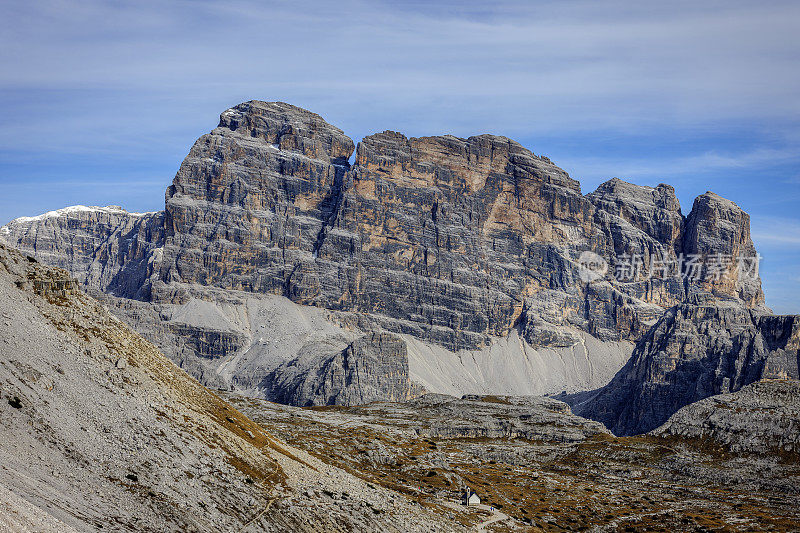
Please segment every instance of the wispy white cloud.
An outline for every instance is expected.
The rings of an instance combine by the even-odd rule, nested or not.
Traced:
[[[14,135],[0,135],[0,148],[46,142],[54,149],[91,148],[93,126],[106,140],[93,147],[134,145],[143,126],[160,134],[175,131],[177,123],[196,126],[225,107],[252,98],[289,100],[328,114],[354,136],[393,126],[411,134],[499,132],[511,135],[595,130],[642,131],[677,123],[692,124],[730,120],[798,120],[800,75],[795,62],[800,49],[795,22],[800,16],[800,4],[774,1],[769,8],[749,2],[672,2],[668,3],[592,2],[449,2],[433,6],[420,2],[382,3],[348,0],[341,2],[99,2],[66,3],[48,0],[38,2],[10,1],[5,7],[6,26],[0,41],[0,90],[14,94],[57,89],[74,93],[36,102],[47,107],[76,104],[68,109],[46,114],[37,106],[16,123]],[[104,112],[88,108],[92,93]]]
[[[751,219],[751,234],[758,247],[765,249],[780,247],[785,248],[800,248],[800,219],[784,217],[766,216],[761,216]]]
[[[763,148],[736,153],[721,153],[717,151],[710,151],[697,156],[685,158],[681,161],[679,167],[681,171],[700,170],[709,169],[746,168],[762,166],[766,164],[777,165],[800,160],[800,147],[788,147],[783,149]]]
[[[633,177],[646,178],[670,175],[698,174],[711,170],[752,168],[767,165],[771,166],[800,161],[800,147],[788,147],[780,149],[770,148],[758,148],[739,152],[721,153],[717,151],[708,151],[694,155],[677,155],[669,158],[658,154],[648,153],[645,157],[637,158],[627,155],[623,157],[593,157],[589,158],[577,157],[569,159],[568,166],[579,170],[582,174],[601,177]]]

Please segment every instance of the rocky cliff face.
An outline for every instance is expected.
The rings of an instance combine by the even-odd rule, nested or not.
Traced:
[[[304,291],[298,283],[305,263],[312,264],[329,218],[334,215],[343,177],[349,166],[347,160],[354,147],[353,142],[338,129],[325,123],[318,115],[288,105],[249,102],[222,113],[218,128],[197,140],[166,193],[165,219],[167,236],[159,271],[153,280],[156,290],[152,299],[175,301],[182,299],[168,284],[175,281],[220,286],[229,289],[287,294],[302,300]]]
[[[249,102],[223,112],[218,127],[195,143],[167,191],[164,213],[137,216],[99,210],[89,214],[66,213],[15,222],[4,228],[4,239],[44,260],[66,266],[87,285],[121,297],[142,299],[165,314],[171,338],[187,338],[179,350],[188,368],[209,370],[205,360],[258,351],[250,321],[238,319],[242,326],[188,325],[167,316],[170,306],[180,307],[196,299],[218,299],[220,291],[281,295],[297,303],[347,314],[360,335],[389,331],[440,346],[450,351],[487,349],[509,334],[520,335],[528,349],[567,349],[583,343],[587,335],[600,342],[640,341],[667,309],[704,293],[712,302],[732,300],[746,310],[763,311],[763,294],[757,273],[743,270],[740,262],[756,255],[749,233],[749,218],[736,204],[710,193],[699,197],[685,217],[671,186],[643,187],[612,179],[584,197],[577,182],[547,159],[504,137],[481,135],[464,139],[451,136],[411,138],[389,131],[369,136],[357,144],[314,113],[283,103]],[[328,373],[294,374],[282,381],[312,390],[342,374],[342,347],[323,352],[335,363]],[[256,383],[277,367],[272,363],[247,376],[228,377]],[[586,253],[598,269],[587,279],[584,258]],[[304,402],[318,393],[289,393],[287,397]],[[318,396],[332,402],[339,393]],[[353,400],[370,396],[347,393]]]
[[[696,254],[710,261],[706,261],[707,265],[723,264],[726,258],[758,257],[750,235],[750,226],[749,215],[743,211],[734,203],[711,192],[708,192],[696,198],[691,212],[686,221],[686,229],[684,241],[684,251],[688,254]],[[716,295],[722,296],[735,295],[751,307],[763,304],[764,298],[759,279],[754,276],[748,276],[744,270],[751,266],[750,261],[738,266],[734,261],[721,272],[704,277],[702,287]],[[723,260],[715,263],[714,258]]]
[[[686,220],[671,187],[663,185],[654,189],[612,180],[584,198],[578,183],[546,158],[537,156],[508,138],[485,135],[463,139],[450,136],[409,138],[391,131],[369,136],[358,144],[352,169],[348,163],[354,145],[348,137],[315,114],[281,103],[248,102],[223,113],[218,128],[197,141],[167,192],[165,247],[156,275],[151,278],[154,301],[180,302],[186,297],[173,282],[196,283],[230,289],[283,294],[298,303],[375,315],[383,328],[427,339],[452,349],[479,347],[519,326],[532,345],[572,345],[577,339],[568,330],[578,328],[604,339],[637,339],[663,308],[685,300],[689,285],[708,286],[703,278],[689,284],[678,278],[680,254],[725,254],[733,258],[753,252],[745,215],[733,204],[718,198],[699,202]],[[610,264],[613,275],[622,256],[634,256],[646,267],[655,259],[670,261],[673,275],[644,279],[644,275],[587,286],[579,280],[575,261],[582,250],[594,250]],[[712,287],[720,294],[741,296],[752,306],[764,302],[757,277],[745,287],[735,280]]]
[[[164,241],[163,213],[130,213],[117,206],[97,207],[74,206],[33,217],[24,217],[15,220],[0,229],[0,239],[33,254],[41,261],[67,270],[85,287],[129,297],[143,297],[142,288],[152,272],[151,266],[154,250]]]
[[[800,317],[762,315],[754,312],[736,300],[721,302],[708,297],[704,300],[698,295],[694,300],[669,309],[637,345],[629,362],[607,386],[588,398],[584,396],[573,400],[573,409],[577,414],[601,421],[616,434],[623,435],[642,433],[655,429],[683,406],[713,395],[737,391],[746,385],[768,378],[798,379],[798,343],[800,339]]]
[[[588,204],[581,196],[577,182],[544,158],[539,158],[510,139],[486,135],[464,139],[441,137],[409,139],[390,131],[365,138],[358,146],[354,171],[350,173],[332,237],[321,249],[320,258],[344,261],[342,239],[352,242],[360,252],[348,278],[356,281],[347,292],[356,296],[353,302],[360,310],[405,321],[400,327],[405,332],[432,339],[449,347],[472,347],[484,344],[486,335],[505,335],[521,319],[526,297],[552,285],[562,288],[569,273],[548,269],[543,260],[565,261],[565,252],[556,245],[577,241],[587,243],[590,231]]]

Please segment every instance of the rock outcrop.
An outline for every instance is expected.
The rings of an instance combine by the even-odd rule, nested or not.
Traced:
[[[800,458],[800,385],[797,381],[769,379],[748,385],[733,393],[726,393],[702,400],[682,408],[670,417],[668,421],[652,433],[655,435],[687,438],[709,439],[734,452],[768,455],[772,454],[783,455],[795,462]]]
[[[628,363],[607,386],[590,396],[580,395],[572,400],[573,409],[577,414],[601,421],[617,435],[627,435],[647,432],[661,425],[674,413],[684,406],[713,395],[737,391],[745,386],[765,378],[798,379],[798,346],[800,342],[800,317],[764,315],[747,308],[738,300],[719,301],[708,296],[704,300],[698,295],[692,301],[670,308],[637,345]]]
[[[482,396],[478,395],[466,395],[460,399],[439,395],[425,395],[408,403],[406,409],[418,411],[418,416],[427,422],[419,431],[420,436],[448,439],[521,439],[536,441],[571,443],[580,442],[595,436],[608,434],[607,429],[600,424],[574,415],[565,403],[547,397]]]
[[[359,338],[339,353],[326,357],[312,352],[279,366],[266,378],[262,388],[268,389],[267,396],[281,403],[304,406],[321,405],[358,405],[378,401],[403,402],[421,394],[422,390],[410,381],[406,342],[396,336],[386,333],[373,333]]]
[[[734,203],[711,192],[708,192],[696,198],[691,212],[686,221],[684,248],[686,254],[696,254],[706,259],[706,274],[709,267],[714,268],[722,267],[719,272],[713,272],[703,278],[703,288],[719,296],[735,295],[751,307],[762,305],[765,299],[757,276],[747,275],[747,269],[754,267],[752,261],[736,262],[736,258],[756,258],[757,254],[750,235],[750,216]],[[729,259],[735,259],[730,264],[726,264]]]

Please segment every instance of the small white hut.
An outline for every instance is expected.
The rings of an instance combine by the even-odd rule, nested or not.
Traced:
[[[473,491],[468,487],[466,487],[464,492],[462,496],[462,504],[466,506],[479,505],[481,501],[479,496]]]

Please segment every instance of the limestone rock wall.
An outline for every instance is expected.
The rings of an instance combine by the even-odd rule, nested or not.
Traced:
[[[154,275],[147,280],[153,301],[180,303],[186,298],[175,282],[211,285],[226,289],[282,294],[301,304],[372,315],[386,329],[427,339],[452,349],[479,347],[517,327],[533,345],[558,346],[576,342],[576,328],[607,340],[638,339],[665,307],[684,301],[692,285],[675,276],[664,279],[613,280],[619,256],[636,254],[648,263],[654,257],[676,261],[684,251],[749,253],[753,246],[746,231],[697,237],[718,227],[714,214],[700,209],[685,220],[671,186],[641,187],[614,179],[584,197],[578,183],[551,162],[505,137],[482,135],[463,139],[451,136],[411,138],[389,131],[365,137],[356,147],[353,167],[347,162],[354,148],[351,140],[316,114],[282,103],[247,102],[222,113],[218,128],[197,140],[167,192],[164,247]],[[598,253],[611,265],[605,280],[590,286],[579,279],[576,258],[586,249]],[[750,306],[764,303],[758,278],[746,284],[728,281],[711,287],[717,294],[741,296]],[[748,221],[739,214],[740,227]]]
[[[691,212],[686,221],[684,248],[687,254],[697,254],[707,259],[711,265],[714,258],[720,259],[716,263],[724,265],[731,259],[723,275],[707,276],[702,287],[718,295],[735,295],[751,307],[764,304],[764,297],[759,279],[752,276],[745,276],[741,270],[750,266],[748,262],[740,264],[739,259],[744,260],[758,256],[750,235],[750,216],[734,203],[711,192],[708,192],[696,198]]]
[[[291,281],[301,275],[302,265],[313,260],[326,220],[333,215],[343,176],[349,166],[347,159],[353,149],[353,142],[336,128],[327,124],[318,115],[286,105],[250,102],[222,113],[219,127],[196,142],[166,193],[165,221],[167,237],[153,296],[154,300],[174,300],[178,297],[165,284],[180,281],[255,292],[294,293],[301,297]]]
[[[623,435],[642,433],[655,429],[682,407],[712,395],[738,391],[745,386],[766,378],[800,379],[798,372],[798,343],[800,339],[800,317],[763,315],[755,312],[736,300],[722,302],[697,296],[689,302],[670,308],[637,345],[628,363],[607,386],[603,387],[589,399],[583,397],[572,405],[576,414],[601,421],[616,434]]]

